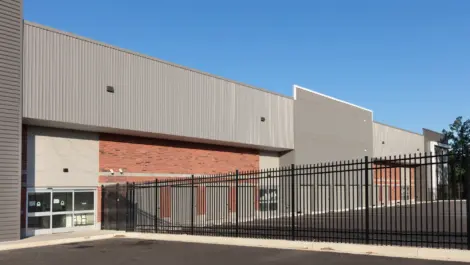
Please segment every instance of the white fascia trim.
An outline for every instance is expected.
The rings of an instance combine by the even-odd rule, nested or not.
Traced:
[[[430,141],[429,144],[430,148],[430,152],[434,154],[436,153],[435,148],[436,146],[439,147],[450,150],[451,148],[451,146],[447,144],[445,144],[438,142],[434,141]]]
[[[437,142],[435,145],[439,147],[447,149],[451,149],[451,146],[450,145]]]
[[[296,90],[299,89],[315,94],[321,96],[328,98],[332,100],[358,108],[369,112],[373,113],[373,111],[369,109],[353,104],[336,98],[320,93],[300,86],[294,84],[293,87],[293,97],[295,101],[296,99]]]

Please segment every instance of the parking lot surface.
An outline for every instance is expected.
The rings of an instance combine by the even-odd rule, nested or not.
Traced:
[[[6,251],[0,252],[0,264],[5,265],[64,265],[89,265],[93,264],[108,265],[153,264],[192,265],[218,265],[281,264],[295,264],[299,265],[316,264],[360,264],[364,265],[371,264],[393,265],[398,264],[404,265],[437,264],[462,264],[454,262],[433,261],[357,255],[294,250],[283,250],[247,247],[240,247],[217,245],[141,240],[120,238],[45,247]]]

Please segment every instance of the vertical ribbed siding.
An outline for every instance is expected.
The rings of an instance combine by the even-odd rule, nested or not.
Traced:
[[[30,23],[25,23],[24,48],[25,63],[24,74],[24,117],[35,119],[145,132],[156,133],[281,148],[293,148],[293,100],[288,98],[151,58],[124,51],[105,45]],[[107,93],[105,89],[107,85],[112,85],[116,89],[114,94]],[[261,123],[260,118],[265,117],[267,122]]]
[[[18,240],[20,236],[20,176],[21,112],[21,75],[22,51],[21,47],[22,39],[22,0],[5,0],[0,2],[0,241]]]
[[[413,154],[425,151],[424,144],[424,139],[423,135],[407,131],[392,127],[387,125],[374,122],[373,127],[374,153],[373,151],[374,158],[375,157],[391,156],[398,155]]]

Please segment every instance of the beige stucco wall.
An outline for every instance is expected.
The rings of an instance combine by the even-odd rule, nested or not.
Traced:
[[[28,127],[27,144],[27,181],[28,187],[95,187],[98,185],[99,160],[99,139],[98,134],[94,133],[39,127]],[[63,172],[64,167],[69,169],[68,173]]]
[[[293,159],[292,163],[299,165],[312,164],[362,158],[366,156],[371,156],[373,147],[372,136],[373,130],[372,125],[373,115],[372,111],[359,106],[312,91],[302,87],[294,86],[294,95],[295,99],[294,108],[294,143],[295,147],[293,155],[288,155]],[[286,165],[286,159],[283,158],[283,165]]]
[[[274,169],[279,167],[279,153],[275,152],[266,152],[262,151],[264,152],[260,152],[259,157],[259,168],[262,169]]]

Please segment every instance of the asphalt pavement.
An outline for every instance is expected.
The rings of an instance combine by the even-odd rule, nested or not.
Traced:
[[[267,264],[271,265],[286,264],[309,265],[313,264],[332,265],[351,264],[374,265],[378,264],[387,265],[402,264],[400,265],[443,264],[449,265],[462,263],[437,261],[406,259],[383,257],[319,252],[295,250],[283,250],[259,248],[187,243],[156,241],[151,241],[121,238],[86,242],[44,247],[6,251],[0,252],[0,264],[5,265],[65,265],[101,264],[99,265],[160,264],[185,265],[234,265]]]
[[[294,217],[294,226],[292,226],[292,217],[268,218],[239,223],[238,233],[241,237],[266,238],[311,241],[351,243],[382,245],[412,246],[442,248],[467,249],[467,224],[466,203],[451,201],[440,202],[400,205],[389,207],[370,208],[368,217],[369,229],[366,229],[366,213],[365,209],[300,215]],[[231,236],[235,235],[233,224],[221,225],[210,229],[206,228],[201,229],[197,227],[193,230],[196,234],[226,236]],[[192,232],[186,229],[185,233]]]

